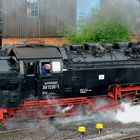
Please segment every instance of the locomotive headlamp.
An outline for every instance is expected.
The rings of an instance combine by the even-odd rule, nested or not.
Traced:
[[[52,62],[52,72],[61,72],[61,64],[58,60],[57,62]]]

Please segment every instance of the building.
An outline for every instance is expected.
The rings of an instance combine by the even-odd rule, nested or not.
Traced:
[[[3,37],[16,37],[20,38],[27,37],[49,37],[60,36],[60,34],[68,28],[71,27],[75,27],[76,23],[76,1],[78,0],[0,0],[1,4],[0,5],[2,8],[2,12],[3,32]]]
[[[100,8],[100,0],[77,0],[77,22],[79,20],[81,16],[90,16],[93,9],[95,10],[99,10]]]

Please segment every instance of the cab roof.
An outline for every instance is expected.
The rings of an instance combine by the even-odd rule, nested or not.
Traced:
[[[19,60],[28,59],[45,59],[60,58],[62,57],[60,53],[58,48],[54,46],[38,45],[27,45],[25,46],[21,46],[13,47],[9,53],[9,55],[13,55],[17,57],[16,58]]]

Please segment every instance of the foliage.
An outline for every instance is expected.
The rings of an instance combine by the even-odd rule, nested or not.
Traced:
[[[80,43],[78,44],[83,44],[87,42],[92,42],[107,43],[111,43],[123,41],[129,41],[130,39],[129,31],[127,25],[123,22],[120,21],[116,19],[105,18],[102,13],[98,12],[94,12],[90,17],[85,18],[81,18],[78,25],[77,24],[77,29],[76,31],[71,29],[65,34],[63,35],[72,43],[76,43],[74,44]]]

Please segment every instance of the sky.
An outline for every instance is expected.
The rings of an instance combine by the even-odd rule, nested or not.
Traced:
[[[99,9],[100,7],[100,0],[76,0],[78,1],[77,6],[78,6],[77,9],[77,21],[79,19],[80,15],[85,15],[85,16],[90,14],[90,11],[94,8],[95,9]]]

